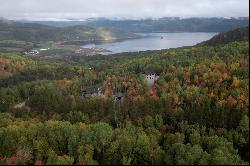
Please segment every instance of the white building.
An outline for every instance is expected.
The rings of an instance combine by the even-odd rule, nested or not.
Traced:
[[[40,49],[40,51],[45,51],[51,49],[49,48],[43,48],[45,49]]]
[[[39,51],[37,50],[32,50],[28,52],[24,52],[25,55],[35,55],[39,54]]]
[[[152,70],[145,70],[143,73],[145,79],[148,85],[149,86],[153,86],[155,83],[159,78],[159,77],[156,72],[155,72]]]

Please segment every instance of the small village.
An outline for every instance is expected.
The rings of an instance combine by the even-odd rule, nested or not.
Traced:
[[[91,57],[97,55],[102,55],[109,54],[111,51],[101,48],[96,47],[90,48],[85,48],[73,46],[61,46],[58,48],[47,48],[35,49],[28,51],[22,53],[26,56],[33,57],[35,57],[45,59],[58,59],[67,60],[71,58],[69,57],[75,57],[79,58],[84,57]]]
[[[35,56],[39,54],[40,52],[50,50],[50,48],[42,48],[40,49],[36,50],[38,49],[36,49],[29,51],[24,52],[24,55],[29,56]]]

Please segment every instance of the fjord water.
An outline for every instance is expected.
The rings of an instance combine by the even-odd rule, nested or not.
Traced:
[[[139,51],[156,50],[166,49],[171,48],[175,48],[185,46],[191,46],[210,39],[218,33],[137,33],[142,36],[144,38],[128,40],[117,42],[110,43],[88,44],[83,46],[83,48],[102,48],[111,51],[111,52],[106,53],[108,52],[102,54],[111,54],[125,52],[135,52]]]

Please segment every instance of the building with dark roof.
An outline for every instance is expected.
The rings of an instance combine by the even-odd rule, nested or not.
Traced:
[[[118,92],[114,94],[114,101],[117,102],[123,102],[124,98],[125,98],[125,94],[121,92]]]
[[[88,87],[90,88],[86,88],[85,93],[88,94],[92,95],[93,94],[97,94],[98,92],[98,88],[94,87]]]
[[[155,83],[159,78],[158,74],[153,70],[147,69],[145,70],[144,70],[143,74],[146,81],[148,85],[149,86],[153,86]]]
[[[84,93],[86,97],[95,95],[96,96],[102,96],[103,95],[102,90],[102,88],[100,87],[89,87],[85,89]]]
[[[147,69],[143,71],[143,74],[148,75],[156,75],[157,74],[154,70],[148,69]]]

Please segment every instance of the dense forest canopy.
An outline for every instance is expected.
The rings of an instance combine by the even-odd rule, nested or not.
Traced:
[[[81,63],[75,63],[55,62],[33,59],[14,54],[0,53],[0,164],[125,164],[197,164],[201,165],[212,164],[249,164],[249,66],[249,42],[241,42],[232,42],[225,45],[213,46],[197,46],[166,50],[135,53],[126,53],[109,56],[94,56]],[[149,69],[155,71],[160,77],[153,86],[149,88],[142,72]],[[101,87],[102,95],[93,94],[89,96],[85,95],[86,89],[92,87]],[[117,93],[124,94],[124,99],[117,102],[114,98]]]

